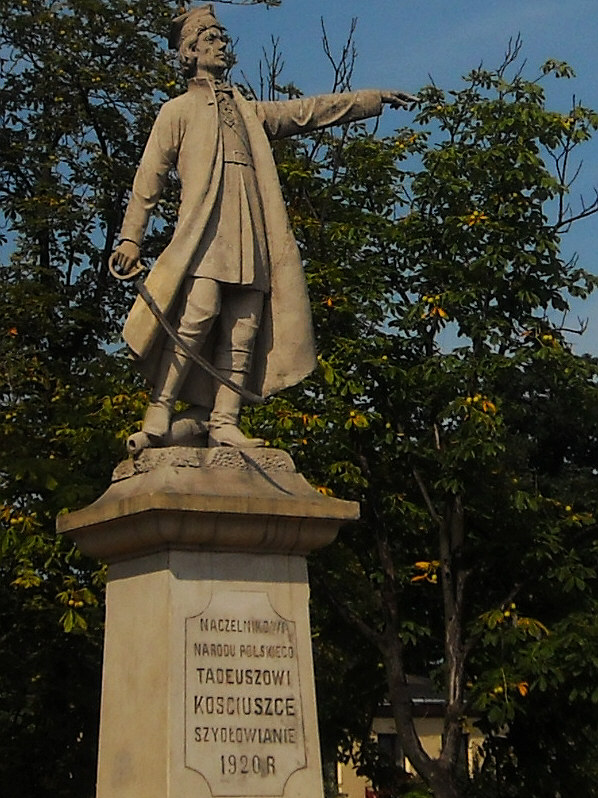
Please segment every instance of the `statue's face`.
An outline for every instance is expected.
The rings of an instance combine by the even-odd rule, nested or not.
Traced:
[[[229,40],[225,30],[217,27],[212,27],[202,31],[199,35],[195,49],[198,71],[203,71],[218,76],[224,73],[228,65],[228,61],[226,49]]]

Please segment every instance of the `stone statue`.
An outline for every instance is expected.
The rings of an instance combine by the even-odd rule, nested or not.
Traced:
[[[111,258],[111,269],[126,279],[139,269],[140,246],[151,212],[158,201],[170,168],[175,166],[181,182],[180,217],[171,241],[156,261],[144,285],[156,305],[177,333],[178,342],[167,335],[142,295],[137,297],[124,327],[124,338],[153,389],[142,427],[144,445],[159,446],[173,441],[173,410],[177,398],[189,402],[193,408],[186,418],[199,419],[208,430],[208,446],[256,447],[265,441],[247,438],[237,427],[244,390],[265,398],[302,380],[314,368],[315,358],[310,309],[299,252],[289,224],[269,141],[327,126],[380,115],[384,103],[396,108],[408,107],[416,98],[401,91],[368,90],[273,102],[247,101],[236,89],[222,81],[228,66],[226,33],[209,3],[190,10],[173,21],[169,43],[177,52],[189,85],[187,92],[165,103],[159,112],[140,163],[121,230],[120,241]],[[228,386],[204,371],[191,356],[198,353],[228,382]]]

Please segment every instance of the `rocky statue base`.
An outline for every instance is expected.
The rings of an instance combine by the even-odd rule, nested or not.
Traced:
[[[250,451],[176,447],[147,450],[116,468],[111,486],[95,504],[59,518],[58,530],[72,537],[84,553],[109,562],[97,798],[267,798],[322,798],[322,787],[309,622],[306,553],[332,542],[341,524],[358,516],[358,505],[320,495],[298,474],[288,454],[268,449]]]

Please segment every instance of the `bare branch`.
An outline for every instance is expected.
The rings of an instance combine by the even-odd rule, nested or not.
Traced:
[[[352,18],[349,32],[338,59],[333,56],[323,18],[321,18],[322,38],[324,53],[333,67],[334,73],[333,92],[337,92],[350,90],[357,52],[354,43],[354,36],[357,24],[357,18]]]
[[[598,212],[598,189],[594,188],[594,192],[595,196],[593,200],[590,204],[586,205],[582,196],[581,201],[582,210],[578,212],[579,213],[567,215],[566,218],[559,220],[554,226],[554,230],[567,232],[572,224],[575,222],[592,216]]]
[[[502,78],[508,67],[518,60],[521,49],[523,44],[521,35],[519,32],[515,38],[511,37],[510,36],[502,63],[497,70],[498,76]],[[525,65],[525,61],[519,69],[518,76]]]
[[[434,506],[426,486],[420,473],[416,467],[412,467],[412,472],[416,481],[429,513],[434,522],[438,525],[442,525],[442,519],[438,514]]]
[[[588,328],[589,320],[588,318],[584,319],[578,316],[577,318],[578,326],[577,328],[572,328],[565,326],[565,321],[568,314],[564,312],[561,323],[554,328],[558,331],[571,334],[580,335],[580,336],[584,334]]]
[[[269,56],[265,49],[262,50],[267,70],[266,76],[267,96],[269,100],[276,100],[279,92],[279,80],[284,68],[284,62],[282,59],[282,55],[279,49],[280,39],[271,36],[271,53]],[[263,81],[261,78],[260,85],[263,99]],[[260,59],[260,76],[262,79],[262,63]]]
[[[245,83],[246,88],[247,88],[254,100],[258,100],[259,98],[258,94],[252,85],[248,77],[242,69],[241,71],[241,75]]]

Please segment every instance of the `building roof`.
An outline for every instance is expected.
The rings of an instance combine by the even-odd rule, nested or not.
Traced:
[[[414,717],[441,717],[444,715],[446,706],[446,699],[435,687],[431,679],[427,677],[407,675],[407,690],[413,709]],[[392,708],[389,699],[385,699],[377,709],[376,716],[381,717],[392,717]]]

